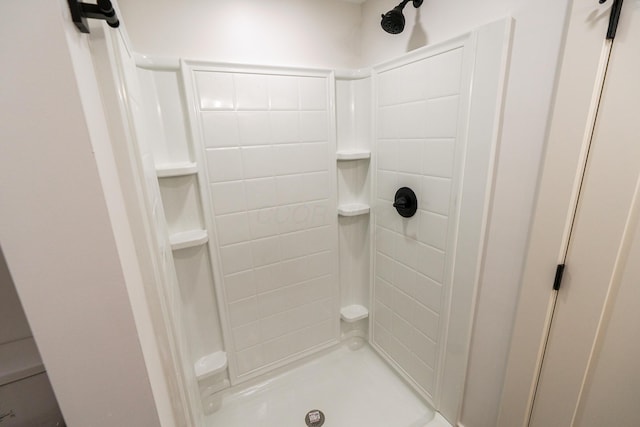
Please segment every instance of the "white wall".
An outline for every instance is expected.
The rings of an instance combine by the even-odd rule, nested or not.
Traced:
[[[532,211],[564,26],[568,0],[488,0],[480,2],[470,0],[426,1],[417,12],[409,2],[405,9],[407,20],[405,33],[393,36],[383,32],[379,26],[380,15],[396,5],[398,1],[368,0],[362,6],[332,1],[307,0],[163,1],[120,0],[122,14],[136,50],[143,53],[205,58],[218,61],[345,68],[369,65],[400,55],[412,48],[441,41],[507,15],[514,16],[515,22],[512,56],[506,91],[504,117],[487,250],[475,322],[462,422],[466,427],[495,425]],[[419,11],[419,25],[414,26]]]
[[[140,53],[201,59],[213,59],[217,61],[271,65],[285,65],[330,68],[348,68],[357,67],[359,63],[360,26],[360,5],[334,0],[184,0],[180,1],[120,0],[121,19],[125,24],[135,49]]]
[[[382,0],[368,0],[363,7],[363,60],[374,62],[405,53],[410,47],[415,48],[426,39],[428,43],[438,42],[482,24],[510,14],[515,20],[511,62],[506,90],[502,134],[498,155],[498,166],[483,275],[481,280],[461,423],[467,427],[489,427],[495,425],[527,241],[550,105],[555,80],[568,0],[542,0],[538,1],[500,0],[478,2],[465,0],[439,1],[426,1],[420,9],[419,29],[414,27],[416,13],[410,2],[405,9],[407,21],[404,33],[398,36],[390,35],[379,29],[379,15],[394,5]],[[425,33],[424,38],[420,37],[420,27]]]
[[[0,211],[0,241],[19,295],[65,418],[70,426],[160,425],[126,287],[125,273],[121,264],[112,221],[106,206],[113,201],[115,166],[108,158],[110,147],[86,37],[78,33],[71,22],[66,1],[4,2],[0,8],[0,51],[5,60],[0,75]],[[109,183],[109,195],[104,192],[103,181]]]
[[[422,46],[439,42],[454,37],[479,26],[506,16],[514,10],[513,5],[524,0],[486,0],[482,1],[464,0],[451,0],[445,1],[425,0],[419,9],[415,9],[410,1],[406,6],[403,13],[406,19],[404,32],[396,35],[392,35],[385,32],[380,28],[381,15],[396,6],[400,2],[393,0],[367,0],[364,4],[362,10],[362,46],[361,55],[363,64],[375,64]]]
[[[215,223],[216,245],[211,247],[220,257],[221,285],[219,292],[225,305],[227,330],[233,338],[227,345],[232,383],[244,380],[304,356],[316,349],[338,343],[337,248],[329,237],[336,234],[334,138],[331,131],[332,86],[327,73],[304,73],[291,69],[279,69],[276,76],[255,68],[233,72],[223,67],[213,69],[194,65],[192,89],[196,100],[197,120],[204,134],[196,143],[205,160]]]

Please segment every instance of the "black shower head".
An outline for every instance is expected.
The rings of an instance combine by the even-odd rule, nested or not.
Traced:
[[[384,30],[385,31],[391,34],[397,34],[402,32],[404,28],[405,24],[405,19],[402,10],[405,4],[401,4],[385,14],[382,15],[381,25]]]
[[[402,11],[405,6],[410,0],[403,0],[399,5],[395,7],[390,11],[382,15],[381,25],[384,30],[385,31],[391,34],[396,34],[401,33],[404,29],[405,23],[405,19]],[[413,4],[416,9],[422,4],[423,0],[413,0]]]

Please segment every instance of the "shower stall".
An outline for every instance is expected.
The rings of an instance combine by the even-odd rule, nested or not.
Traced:
[[[391,60],[358,69],[319,69],[215,62],[215,58],[188,59],[134,53],[124,32],[101,28],[92,48],[106,63],[96,67],[113,135],[120,135],[113,150],[133,185],[125,190],[141,218],[137,242],[154,274],[146,290],[156,314],[156,333],[163,348],[163,365],[175,394],[174,411],[185,425],[238,427],[253,424],[273,426],[326,425],[419,426],[458,421],[465,376],[476,291],[482,260],[511,24],[507,18],[438,44],[423,47]],[[396,195],[400,188],[412,189],[415,201]],[[412,204],[413,215],[400,215],[402,208]]]

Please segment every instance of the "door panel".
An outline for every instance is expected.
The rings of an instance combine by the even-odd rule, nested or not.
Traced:
[[[599,427],[608,425],[617,426],[640,426],[640,413],[637,409],[638,396],[640,395],[640,371],[637,367],[640,359],[640,341],[636,339],[640,321],[640,285],[640,230],[638,230],[638,213],[640,207],[636,201],[630,232],[627,236],[631,242],[629,251],[624,250],[619,263],[620,281],[617,285],[614,276],[614,285],[611,290],[583,392],[576,412],[575,425]]]
[[[633,334],[639,324],[640,298],[633,298],[638,291],[632,287],[640,281],[640,271],[636,265],[640,239],[635,232],[638,220],[638,179],[640,175],[640,52],[637,45],[640,35],[640,2],[632,0],[625,2],[605,81],[597,121],[566,262],[565,280],[559,293],[533,409],[530,426],[604,425],[635,426],[639,424],[633,399],[640,391],[636,364],[640,351]]]

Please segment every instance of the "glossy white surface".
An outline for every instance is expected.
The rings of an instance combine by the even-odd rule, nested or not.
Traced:
[[[372,151],[371,131],[372,125],[372,88],[371,69],[335,71],[336,84],[337,168],[339,231],[338,239],[340,256],[339,270],[341,307],[359,305],[365,308],[369,308],[370,282],[370,219],[369,212],[371,181],[370,174]],[[367,335],[357,324],[349,324],[349,328],[354,327],[361,336]]]
[[[338,206],[338,215],[347,217],[365,215],[370,212],[370,208],[368,205],[360,203],[353,203],[349,204],[346,204]]]
[[[181,233],[185,231],[204,228],[202,216],[198,182],[195,175],[187,175],[158,180],[162,204],[166,221],[166,226],[170,234]]]
[[[349,323],[356,322],[360,320],[364,319],[368,317],[369,313],[366,307],[357,304],[353,304],[345,307],[342,307],[340,311],[341,319]]]
[[[457,229],[449,225],[451,216],[456,223],[456,190],[462,177],[461,165],[464,154],[464,127],[458,128],[458,123],[464,125],[465,93],[470,90],[463,74],[464,41],[411,61],[377,69],[376,99],[377,125],[376,143],[378,150],[375,216],[373,342],[405,372],[430,397],[436,397],[443,337],[446,330],[446,309],[443,289],[451,284],[450,268],[455,252],[452,241]],[[414,190],[418,199],[418,213],[410,218],[401,218],[392,205],[397,188],[406,186]]]
[[[369,173],[370,161],[365,159],[350,161],[337,161],[338,178],[338,199],[340,205],[346,205],[356,203],[369,205],[370,201],[370,184]]]
[[[496,403],[499,399],[519,281],[540,163],[540,154],[544,143],[559,48],[561,44],[568,0],[544,0],[533,2],[506,0],[426,2],[416,11],[409,4],[406,10],[407,24],[404,33],[392,36],[380,30],[380,13],[393,7],[388,0],[368,0],[360,6],[337,2],[323,2],[318,10],[312,2],[289,1],[273,4],[255,0],[249,8],[239,2],[183,3],[159,3],[152,0],[121,0],[122,15],[126,17],[135,48],[142,52],[197,57],[214,57],[220,60],[249,63],[320,65],[331,67],[360,67],[382,61],[429,43],[437,43],[509,14],[519,23],[514,33],[513,60],[509,75],[503,137],[501,144],[499,183],[496,190],[497,200],[493,213],[489,255],[481,292],[478,324],[474,331],[471,378],[467,392],[472,397],[466,400],[466,419],[485,425],[495,425]],[[335,9],[334,4],[355,7],[350,11]],[[158,32],[157,28],[166,28],[174,33]],[[286,21],[295,25],[273,25],[274,20],[279,24]],[[149,7],[154,7],[157,13],[147,14]],[[266,42],[257,45],[255,35]],[[326,27],[337,28],[338,29],[327,34]],[[345,62],[346,51],[351,60]]]
[[[227,357],[226,352],[219,351],[214,353],[204,356],[198,360],[194,366],[196,378],[200,381],[217,374],[221,372],[227,368]]]
[[[490,201],[495,149],[498,137],[496,121],[500,116],[502,85],[510,31],[510,20],[503,20],[484,26],[463,37],[416,51],[377,67],[377,142],[379,149],[376,172],[375,235],[374,305],[372,309],[373,343],[429,401],[437,402],[438,408],[450,421],[458,420],[467,362],[475,295],[485,235],[486,214]],[[414,189],[418,198],[418,215],[411,218],[401,218],[392,206],[395,190],[405,186]],[[426,81],[418,76],[431,76]]]
[[[317,408],[325,414],[327,426],[408,427],[423,427],[434,418],[434,411],[423,401],[367,346],[353,352],[343,345],[329,353],[280,375],[235,392],[224,397],[221,409],[205,419],[207,427],[243,427],[257,425],[264,427],[297,427],[305,425],[304,419],[307,412]]]
[[[188,248],[205,244],[208,240],[208,234],[206,230],[191,230],[187,231],[173,234],[170,237],[170,241],[172,250],[178,250]]]
[[[334,153],[331,82],[326,71],[317,71],[244,67],[187,61],[184,72],[195,112],[191,118],[194,128],[201,131],[199,155],[203,157],[213,210],[206,212],[211,234],[216,236],[212,250],[220,261],[218,291],[224,308],[222,322],[228,338],[226,344],[232,383],[243,381],[337,342],[339,331],[339,304],[337,300],[337,242],[333,238],[337,221],[335,216]]]
[[[147,142],[152,150],[154,162],[157,166],[178,163],[187,163],[192,161],[189,136],[186,131],[184,111],[185,107],[179,83],[177,70],[153,70],[137,68],[137,74],[140,87],[141,99],[135,99],[143,105],[144,122],[139,125],[145,125],[149,140]]]
[[[197,173],[197,164],[193,162],[182,162],[184,163],[158,165],[156,168],[157,174],[159,178],[178,177],[176,176],[192,175]]]
[[[338,161],[347,161],[360,160],[369,159],[371,156],[371,152],[367,150],[352,150],[348,151],[337,151],[336,156]]]

